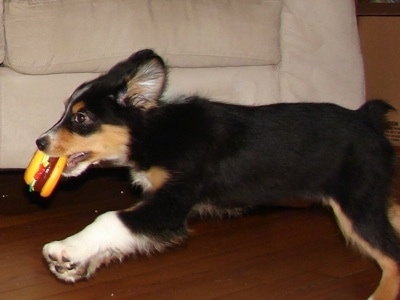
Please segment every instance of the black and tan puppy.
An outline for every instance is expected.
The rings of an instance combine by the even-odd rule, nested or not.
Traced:
[[[385,113],[392,108],[383,101],[371,101],[354,112],[332,104],[278,104],[255,107],[247,107],[213,102],[196,96],[165,100],[162,96],[165,87],[167,73],[163,60],[151,50],[142,50],[116,65],[107,73],[78,87],[67,102],[65,111],[61,119],[37,140],[38,148],[52,156],[68,156],[68,164],[63,176],[77,176],[93,163],[105,160],[130,168],[133,184],[141,186],[144,192],[140,203],[126,210],[105,213],[80,232],[64,240],[50,243],[45,246],[43,252],[52,272],[62,280],[72,282],[89,277],[102,265],[131,254],[159,251],[184,241],[188,235],[187,218],[194,213],[221,215],[236,215],[249,208],[295,197],[328,205],[332,208],[345,237],[377,262],[384,271],[381,284],[371,299],[396,299],[399,288],[400,241],[395,228],[396,206],[389,204],[388,197],[395,166],[394,152],[384,133]]]

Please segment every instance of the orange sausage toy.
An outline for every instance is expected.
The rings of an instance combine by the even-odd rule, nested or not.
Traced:
[[[67,157],[51,157],[46,155],[43,151],[37,150],[34,154],[26,170],[24,175],[24,179],[27,185],[29,185],[29,192],[39,192],[42,197],[46,197],[50,196],[58,182],[66,165],[67,161]]]

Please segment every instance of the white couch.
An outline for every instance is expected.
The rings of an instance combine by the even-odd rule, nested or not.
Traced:
[[[34,142],[38,135],[57,121],[63,110],[63,102],[80,83],[96,76],[135,51],[144,48],[152,48],[164,57],[171,68],[168,94],[199,93],[217,100],[252,105],[280,102],[334,102],[349,108],[356,108],[364,102],[364,76],[353,0],[228,0],[224,1],[200,0],[5,0],[1,1],[0,27],[0,59],[3,63],[0,69],[0,169],[25,168],[35,148]]]

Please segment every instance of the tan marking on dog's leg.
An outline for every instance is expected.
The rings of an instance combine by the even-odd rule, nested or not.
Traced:
[[[141,171],[137,172],[135,171],[131,172],[133,181],[132,183],[141,186],[144,192],[153,192],[161,188],[167,181],[170,177],[170,173],[162,167],[153,166],[146,171]]]
[[[369,299],[378,300],[390,300],[398,299],[400,283],[400,275],[398,263],[394,260],[383,253],[379,250],[373,247],[355,232],[351,221],[343,212],[340,206],[334,200],[330,199],[329,204],[332,208],[336,216],[339,225],[346,239],[355,246],[362,252],[374,259],[379,265],[382,270],[382,276],[378,287]]]
[[[153,191],[157,190],[163,186],[170,177],[170,174],[164,169],[160,167],[151,167],[147,172],[146,170],[146,175],[151,184],[152,188],[152,192]]]

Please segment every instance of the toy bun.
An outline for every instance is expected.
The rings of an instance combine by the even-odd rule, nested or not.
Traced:
[[[34,154],[25,172],[24,177],[25,182],[29,185],[29,191],[39,192],[42,197],[47,197],[51,194],[59,180],[66,165],[67,161],[67,157],[51,157],[47,155],[43,152],[38,149]]]

